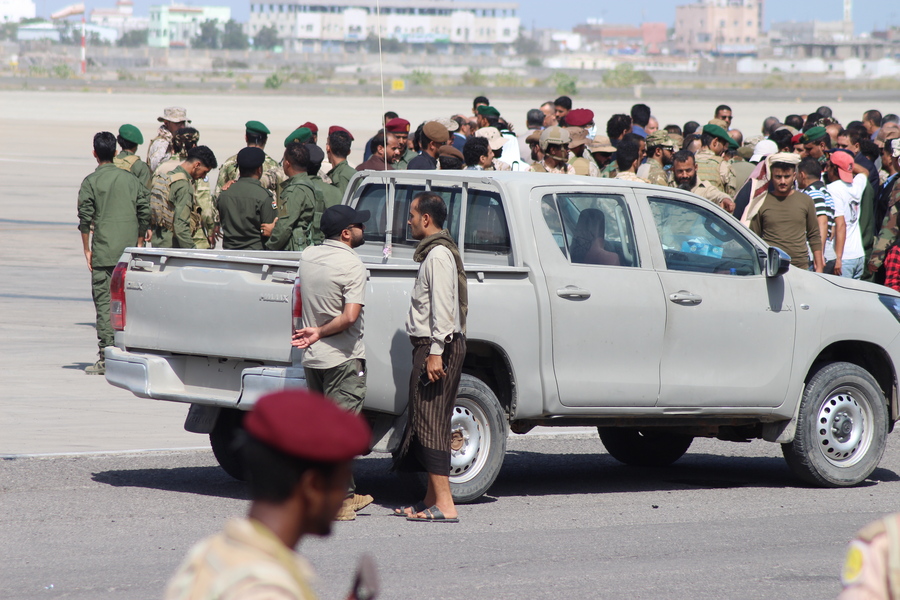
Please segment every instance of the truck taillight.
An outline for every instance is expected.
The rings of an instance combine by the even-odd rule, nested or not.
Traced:
[[[111,277],[110,290],[111,299],[110,304],[110,318],[112,328],[117,331],[124,331],[126,320],[125,279],[128,263],[124,262],[119,262],[115,268]]]
[[[292,323],[293,331],[302,328],[302,308],[301,287],[299,278],[295,278],[293,289],[292,316]]]

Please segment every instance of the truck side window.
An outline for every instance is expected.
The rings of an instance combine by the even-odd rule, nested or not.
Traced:
[[[573,193],[543,196],[542,210],[545,220],[561,251],[570,258],[572,263],[631,267],[639,265],[630,215],[623,196],[615,194]]]
[[[734,226],[718,215],[700,206],[667,198],[651,197],[649,201],[659,235],[668,270],[673,270],[742,276],[760,274],[760,266],[756,249]]]
[[[492,255],[511,256],[511,242],[505,213],[498,193],[469,188],[468,195],[466,225],[464,240],[464,249],[468,258],[470,252],[480,254],[482,259]],[[508,260],[504,259],[501,264],[508,264]]]
[[[365,186],[361,192],[357,206],[357,210],[367,210],[372,213],[366,228],[364,236],[368,242],[383,243],[385,239],[387,215],[385,198],[388,185],[372,183]],[[394,245],[415,247],[419,242],[412,238],[408,230],[408,219],[409,207],[414,196],[426,188],[419,186],[397,184],[395,187],[394,208],[392,228],[392,241]],[[462,192],[461,188],[443,188],[433,187],[432,191],[440,195],[448,206],[448,216],[445,225],[454,239],[459,240],[459,223]]]

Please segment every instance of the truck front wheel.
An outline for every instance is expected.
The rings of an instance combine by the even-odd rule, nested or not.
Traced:
[[[782,450],[787,463],[797,476],[810,484],[826,487],[846,487],[855,485],[865,480],[877,466],[884,452],[888,428],[887,405],[883,393],[874,378],[864,369],[852,363],[837,362],[823,366],[810,379],[804,391],[799,411],[796,434],[793,441],[782,445]]]
[[[231,409],[221,408],[215,425],[209,436],[211,446],[218,463],[229,475],[239,480],[244,480],[243,465],[240,455],[235,446],[235,440],[242,427],[245,412],[237,409]]]
[[[693,440],[692,436],[651,428],[644,429],[630,428],[598,427],[598,433],[603,444],[613,458],[628,465],[660,467],[672,464],[684,455],[690,446]]]

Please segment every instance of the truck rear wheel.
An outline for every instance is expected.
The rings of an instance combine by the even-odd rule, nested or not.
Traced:
[[[214,427],[209,436],[213,452],[220,466],[233,478],[244,481],[243,465],[240,455],[235,446],[235,440],[242,427],[245,412],[241,410],[224,408],[220,411]]]
[[[450,484],[454,502],[462,504],[473,502],[485,494],[497,478],[504,459],[507,441],[508,425],[502,407],[491,388],[474,376],[463,373],[451,419],[451,451]],[[422,472],[410,476],[401,473],[406,482],[415,487],[417,493],[424,493],[427,478]]]
[[[626,464],[636,466],[650,466],[657,467],[670,465],[683,456],[690,446],[693,440],[692,436],[651,428],[643,429],[631,428],[597,427],[600,438],[610,455],[617,460]]]
[[[865,480],[877,466],[884,452],[888,425],[886,400],[877,382],[866,370],[852,363],[838,362],[822,366],[809,381],[804,391],[799,411],[796,434],[793,441],[782,445],[782,450],[787,463],[797,476],[808,483],[824,487],[846,487],[855,485]]]

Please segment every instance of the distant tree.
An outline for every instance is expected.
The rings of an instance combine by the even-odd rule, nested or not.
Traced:
[[[520,31],[520,34],[513,44],[513,47],[517,55],[536,55],[541,54],[541,48],[539,43],[535,40],[531,38],[523,36]]]
[[[137,30],[126,31],[117,42],[117,45],[121,47],[138,47],[147,46],[149,30],[147,29],[141,29]]]
[[[260,29],[253,40],[253,45],[255,49],[271,50],[278,46],[280,42],[277,30],[274,26],[268,26]]]
[[[217,21],[207,19],[200,26],[200,32],[191,40],[191,47],[202,49],[216,49],[220,48],[220,43],[221,33],[217,25]]]
[[[398,40],[391,38],[381,38],[381,51],[384,53],[402,53],[404,49],[404,45]],[[369,53],[378,53],[379,49],[379,42],[378,37],[370,33],[365,40],[365,47]]]
[[[245,34],[241,25],[232,19],[225,23],[221,43],[222,49],[239,50],[246,50],[249,46],[248,36]]]

